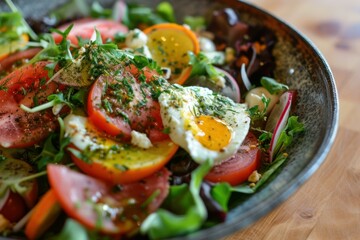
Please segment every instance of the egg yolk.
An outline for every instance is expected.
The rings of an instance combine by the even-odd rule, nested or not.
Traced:
[[[231,139],[231,130],[227,124],[221,120],[217,118],[210,116],[202,115],[195,118],[195,122],[200,132],[194,134],[195,139],[196,139],[205,147],[211,150],[220,151],[230,143]]]

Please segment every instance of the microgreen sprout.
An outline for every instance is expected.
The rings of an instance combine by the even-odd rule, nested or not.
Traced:
[[[63,93],[59,93],[57,94],[53,94],[48,96],[47,99],[49,102],[39,105],[33,108],[30,108],[22,104],[20,106],[21,109],[27,112],[32,113],[39,112],[45,110],[49,108],[56,108],[60,107],[60,109],[63,105],[67,105],[71,107],[72,107],[72,104],[64,99]],[[59,111],[55,111],[53,112],[57,112]]]

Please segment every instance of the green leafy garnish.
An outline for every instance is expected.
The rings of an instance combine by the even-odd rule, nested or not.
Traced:
[[[66,221],[64,226],[59,234],[50,238],[52,240],[58,240],[71,239],[84,240],[88,240],[91,238],[89,238],[87,229],[82,226],[81,224],[74,220],[70,218],[69,217]]]
[[[265,150],[269,149],[271,139],[273,134],[272,133],[267,131],[261,130],[261,132],[262,132],[258,138],[259,144],[259,148],[263,150],[263,151],[267,151]]]
[[[42,151],[36,160],[38,169],[40,170],[44,170],[49,163],[64,163],[64,159],[66,155],[65,151],[70,142],[70,138],[68,137],[64,137],[64,124],[61,118],[59,118],[60,132],[51,134],[46,140],[43,147]]]
[[[8,44],[14,41],[22,40],[21,35],[27,32],[27,28],[23,26],[22,21],[22,15],[18,12],[4,12],[0,14],[0,34],[1,32],[0,39],[0,45],[3,45]]]
[[[284,91],[290,90],[288,89],[290,88],[286,85],[280,83],[275,80],[275,79],[267,77],[262,77],[260,81],[262,86],[270,92],[268,93],[274,94],[278,94]]]
[[[135,28],[142,24],[150,26],[156,24],[166,22],[175,22],[175,18],[174,11],[171,5],[167,2],[162,2],[154,9],[136,4],[128,4],[125,13],[126,13],[122,20],[123,23],[131,29]]]
[[[165,200],[163,207],[150,215],[145,220],[141,226],[141,232],[144,234],[148,234],[151,239],[167,238],[191,232],[199,229],[207,218],[207,210],[199,194],[200,192],[200,188],[203,178],[209,171],[213,165],[213,161],[208,160],[192,172],[190,186],[184,184],[175,186],[171,186],[169,195]]]
[[[86,229],[83,225],[76,221],[70,218],[67,218],[65,222],[64,226],[60,232],[54,236],[46,236],[45,234],[45,239],[54,240],[64,240],[68,239],[85,240],[111,240],[114,238],[113,237],[102,234],[94,230],[90,230]],[[97,223],[100,224],[102,223]]]
[[[60,4],[54,9],[49,13],[49,16],[54,19],[60,19],[58,20],[65,19],[71,19],[75,17],[73,16],[89,16],[90,14],[90,6],[86,0],[67,0],[69,1],[65,1],[61,4]]]
[[[50,73],[53,73],[56,66],[58,64],[61,66],[65,66],[70,62],[74,60],[74,58],[70,49],[71,44],[67,37],[71,30],[73,26],[72,23],[64,32],[54,29],[53,31],[61,35],[62,35],[62,41],[58,44],[56,44],[51,34],[45,34],[41,41],[41,46],[45,48],[36,55],[31,59],[30,64],[40,61],[45,60],[51,60],[52,64],[48,65],[48,69]],[[52,77],[52,74],[49,74],[49,77]]]
[[[45,110],[49,108],[50,108],[58,106],[62,107],[63,105],[67,105],[71,107],[73,106],[72,103],[67,100],[64,99],[64,96],[62,92],[59,93],[55,94],[53,94],[48,96],[47,99],[49,102],[39,105],[33,108],[30,108],[22,104],[21,103],[20,108],[27,112],[33,113]]]
[[[174,10],[172,6],[169,2],[164,1],[164,2],[159,3],[157,7],[156,8],[156,13],[160,16],[165,20],[169,22],[175,22],[176,19],[175,18]]]
[[[38,37],[36,34],[30,27],[24,19],[21,13],[16,7],[11,0],[5,0],[10,9],[11,9],[12,13],[7,13],[5,12],[0,14],[0,32],[2,33],[4,32],[0,38],[0,45],[4,43],[1,42],[2,37],[6,37],[6,35],[13,35],[12,37],[14,36],[13,34],[17,35],[17,39],[12,39],[15,40],[19,40],[21,35],[21,34],[26,33],[33,39],[37,41]],[[4,16],[4,18],[1,17]]]
[[[204,29],[206,25],[206,22],[204,17],[200,16],[185,16],[184,19],[184,23],[190,26],[191,29],[195,31],[200,29]]]
[[[84,88],[81,88],[73,93],[70,98],[71,102],[74,106],[85,106],[85,103],[87,99],[88,89]]]
[[[212,64],[210,60],[206,55],[201,52],[197,55],[196,55],[192,52],[188,52],[190,59],[189,63],[192,67],[191,77],[192,76],[207,76],[212,82],[217,83],[217,80],[220,75],[221,77],[221,73],[217,71],[213,65]]]
[[[260,120],[260,121],[265,120],[266,120],[266,114],[270,101],[270,99],[265,97],[265,95],[262,95],[261,100],[263,102],[264,106],[265,107],[261,110],[259,110],[259,106],[257,105],[256,105],[252,107],[247,110],[252,121],[251,122],[253,123]]]
[[[276,159],[278,155],[282,154],[285,150],[293,141],[294,135],[300,133],[304,131],[304,124],[299,122],[297,116],[292,116],[288,119],[286,127],[284,129],[281,133],[277,142],[273,153],[274,159]]]
[[[219,203],[219,204],[226,213],[228,210],[228,204],[231,194],[231,189],[229,184],[225,182],[223,182],[215,185],[211,190],[211,195],[216,202]]]
[[[96,1],[92,3],[91,7],[90,16],[96,18],[111,18],[113,13],[112,9],[105,8],[100,5],[97,1]]]

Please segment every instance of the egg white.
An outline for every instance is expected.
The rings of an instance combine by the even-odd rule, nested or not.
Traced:
[[[98,137],[86,127],[87,125],[88,119],[85,117],[73,114],[69,114],[64,120],[65,132],[65,136],[71,138],[71,143],[75,145],[78,149],[83,150],[87,149],[91,151],[100,149],[104,149],[107,147],[103,143],[106,141]]]
[[[247,108],[245,104],[236,103],[227,97],[221,96],[206,88],[194,86],[184,87],[175,84],[162,93],[159,97],[160,108],[162,120],[165,128],[169,130],[169,135],[171,140],[187,151],[195,162],[202,164],[206,159],[212,159],[217,163],[227,159],[236,153],[246,136],[250,127],[250,118],[246,110]],[[227,146],[218,151],[209,149],[203,146],[195,137],[193,132],[198,131],[194,122],[194,117],[200,115],[213,116],[225,122],[231,132],[231,140]]]
[[[64,119],[65,133],[65,137],[70,137],[71,141],[78,149],[83,150],[88,150],[92,151],[102,149],[104,150],[107,149],[116,143],[112,140],[100,136],[95,129],[89,128],[88,121],[87,117],[79,116],[74,114],[70,114]],[[136,147],[143,149],[147,149],[153,147],[153,146],[149,138],[144,134],[133,130],[131,133],[131,144]]]

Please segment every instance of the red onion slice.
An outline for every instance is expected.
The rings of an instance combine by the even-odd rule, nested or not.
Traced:
[[[241,66],[241,77],[245,87],[248,91],[250,90],[252,85],[250,81],[246,72],[245,66],[244,62]]]
[[[225,70],[215,67],[216,71],[217,71],[223,74],[225,78],[225,85],[221,91],[222,95],[226,96],[230,98],[236,102],[240,102],[241,98],[241,96],[239,86],[237,82],[233,76]]]

